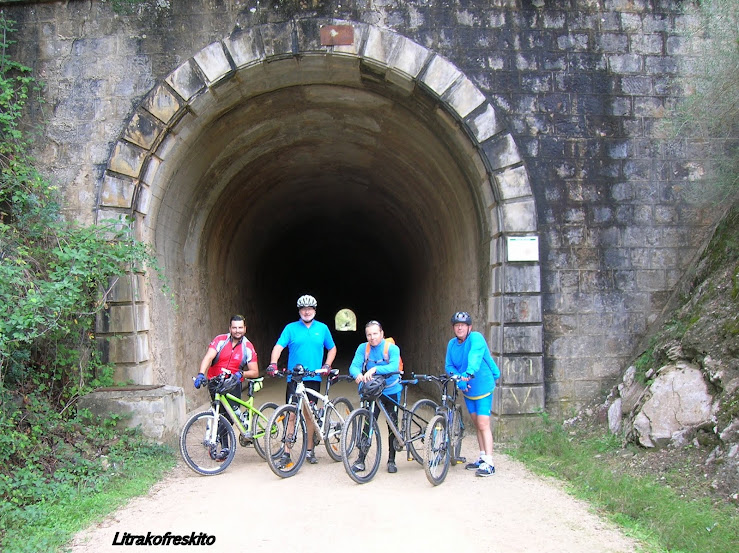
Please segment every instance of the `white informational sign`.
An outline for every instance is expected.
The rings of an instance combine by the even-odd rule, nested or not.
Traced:
[[[525,237],[507,237],[507,261],[539,261],[539,255],[538,236],[527,236]]]

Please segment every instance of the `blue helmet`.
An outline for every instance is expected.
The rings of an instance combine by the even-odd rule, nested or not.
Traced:
[[[468,325],[472,325],[472,319],[469,313],[464,311],[460,311],[453,314],[451,321],[452,325],[459,323],[463,323]]]

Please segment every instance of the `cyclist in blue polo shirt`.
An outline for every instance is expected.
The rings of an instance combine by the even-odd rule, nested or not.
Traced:
[[[300,364],[308,371],[316,371],[320,369],[330,369],[336,355],[337,349],[330,331],[327,325],[315,319],[317,300],[312,295],[302,295],[297,302],[299,320],[286,325],[271,353],[270,362],[267,373],[273,376],[277,371],[277,363],[283,350],[288,347],[288,370]],[[306,458],[312,465],[318,462],[314,452],[314,447],[317,443],[319,436],[309,416],[305,415],[309,425],[308,436],[313,436],[313,441],[309,445]],[[305,386],[320,393],[321,379],[320,375],[312,377],[304,377],[303,382]],[[297,383],[293,381],[288,373],[286,393],[286,403],[290,403],[296,390]],[[285,465],[291,462],[288,451],[280,461]],[[324,349],[328,350],[324,364],[323,360]]]
[[[451,319],[455,336],[448,342],[445,364],[447,374],[465,377],[458,384],[458,388],[462,391],[466,405],[476,429],[480,454],[478,460],[465,466],[468,470],[476,470],[476,476],[486,477],[495,473],[492,456],[493,448],[493,439],[490,423],[493,393],[500,372],[481,333],[472,330],[472,319],[468,312],[456,312]]]
[[[368,341],[359,345],[356,351],[349,369],[350,374],[358,385],[371,380],[374,375],[392,374],[386,378],[385,387],[378,401],[382,401],[396,426],[397,425],[398,413],[397,405],[388,399],[392,399],[399,403],[402,386],[400,382],[400,374],[393,374],[399,372],[400,352],[399,347],[393,343],[389,344],[387,359],[385,355],[385,336],[381,325],[378,321],[372,320],[366,324],[365,329],[366,336]],[[388,445],[389,453],[387,467],[389,473],[396,473],[394,437],[388,423]],[[365,470],[364,460],[360,458],[352,467],[353,472],[361,472]],[[376,420],[380,412],[379,406],[375,405],[373,416]],[[371,347],[367,353],[367,344]]]

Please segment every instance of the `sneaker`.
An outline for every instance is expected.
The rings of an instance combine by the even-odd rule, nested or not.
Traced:
[[[485,477],[493,475],[495,472],[494,466],[488,464],[483,462],[477,470],[475,475],[479,477]]]
[[[216,462],[221,462],[225,461],[229,454],[229,449],[227,448],[222,448],[218,454],[216,454],[215,459]]]
[[[317,459],[313,450],[308,450],[306,456],[306,458],[310,464],[316,464],[318,463],[318,459]]]
[[[468,470],[478,470],[483,463],[482,459],[478,459],[474,462],[466,464],[465,469]]]
[[[282,455],[277,462],[277,467],[280,469],[285,469],[290,468],[293,464],[289,453],[283,453]]]
[[[351,467],[353,472],[361,472],[365,471],[365,463],[362,461],[357,461]]]
[[[394,461],[388,461],[387,465],[387,469],[388,473],[396,473],[398,469]]]

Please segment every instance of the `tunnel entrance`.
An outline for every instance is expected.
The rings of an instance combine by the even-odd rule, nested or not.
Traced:
[[[271,27],[242,32],[209,46],[175,70],[142,102],[112,154],[98,205],[98,218],[127,210],[110,197],[129,200],[138,235],[154,246],[179,308],[134,277],[129,292],[121,289],[109,313],[111,334],[130,328],[129,337],[110,349],[113,360],[135,380],[176,383],[185,387],[213,335],[226,331],[230,313],[246,316],[249,335],[264,363],[284,324],[297,319],[296,299],[307,292],[318,298],[318,318],[331,326],[338,310],[349,307],[357,316],[357,331],[333,332],[339,352],[335,365],[345,369],[363,336],[364,322],[377,318],[401,346],[407,370],[439,373],[449,333],[449,314],[458,309],[470,310],[498,359],[506,350],[532,372],[531,356],[541,359],[538,261],[505,270],[505,235],[536,234],[533,202],[526,174],[512,140],[481,93],[453,65],[405,38],[373,27],[354,24],[353,45],[320,47],[307,21],[300,26],[286,23],[283,34]],[[511,312],[524,300],[530,321],[510,321],[510,340],[506,335],[506,309]],[[538,397],[528,387],[525,402],[543,403],[543,386]]]

